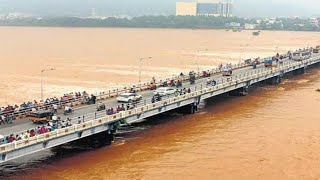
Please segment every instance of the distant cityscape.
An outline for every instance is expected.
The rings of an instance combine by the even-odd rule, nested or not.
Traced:
[[[78,16],[63,16],[59,17],[49,16],[36,16],[29,14],[13,12],[0,15],[0,25],[5,26],[15,25],[22,26],[74,26],[97,27],[126,27],[171,28],[193,28],[216,29],[258,30],[285,30],[320,31],[320,18],[312,17],[313,18],[290,17],[282,18],[284,17],[244,18],[240,18],[233,15],[234,3],[229,0],[210,0],[202,1],[186,2],[176,2],[176,12],[174,16],[166,16],[162,15],[156,16],[149,16],[131,17],[126,15],[118,16],[105,16],[97,13],[96,8],[91,8],[91,13],[84,17]]]
[[[198,1],[196,2],[177,2],[176,5],[176,15],[179,16],[211,16],[232,17],[233,15],[233,10],[232,12],[233,7],[233,3],[230,1]]]

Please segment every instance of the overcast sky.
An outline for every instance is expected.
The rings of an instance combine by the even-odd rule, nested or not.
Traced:
[[[72,16],[89,16],[92,8],[95,8],[98,15],[104,15],[108,16],[117,15],[139,16],[144,15],[157,15],[161,14],[166,15],[171,15],[175,13],[175,2],[179,0],[0,0],[0,13],[17,12],[26,13],[36,15]],[[320,16],[320,0],[234,0],[234,14],[241,17],[248,16]],[[191,0],[180,0],[182,1],[193,1]]]

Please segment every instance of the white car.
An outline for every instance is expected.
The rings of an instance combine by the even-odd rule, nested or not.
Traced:
[[[122,93],[124,94],[120,94],[117,98],[117,101],[120,102],[124,102],[128,103],[137,102],[141,100],[142,98],[142,96],[138,94],[134,93]]]
[[[158,94],[161,96],[164,96],[174,94],[176,91],[176,89],[171,87],[161,87],[159,88],[153,92],[155,95]]]

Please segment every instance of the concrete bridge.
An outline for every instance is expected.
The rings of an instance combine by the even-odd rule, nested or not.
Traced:
[[[320,56],[316,54],[309,59],[301,61],[295,61],[286,59],[276,67],[270,68],[265,68],[263,64],[258,65],[255,70],[250,66],[242,66],[235,69],[232,77],[225,77],[221,75],[221,72],[217,72],[209,78],[214,79],[218,82],[216,86],[207,85],[206,78],[198,79],[194,85],[190,85],[188,82],[183,83],[183,87],[190,88],[192,93],[180,95],[173,95],[165,97],[160,102],[151,103],[152,91],[144,91],[141,93],[145,99],[134,109],[117,113],[118,114],[108,115],[104,112],[97,113],[94,105],[87,106],[77,110],[75,114],[66,117],[72,118],[74,125],[36,136],[6,144],[0,145],[0,163],[12,160],[23,156],[70,142],[76,141],[91,136],[96,135],[99,139],[111,142],[113,141],[113,135],[116,131],[118,126],[122,124],[131,123],[152,117],[166,112],[170,112],[174,110],[178,110],[190,114],[195,113],[200,102],[201,101],[221,94],[228,93],[233,96],[245,96],[248,92],[248,88],[252,85],[261,82],[265,82],[268,84],[276,84],[280,83],[283,76],[289,73],[297,75],[304,73],[309,66],[320,64]],[[37,127],[30,122],[25,123],[1,129],[0,134],[15,134],[24,130]],[[118,104],[114,98],[101,100],[109,107],[114,107]],[[79,124],[76,123],[79,116],[83,118],[84,122]]]

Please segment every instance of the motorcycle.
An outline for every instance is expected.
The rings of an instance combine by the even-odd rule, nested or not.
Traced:
[[[63,114],[66,115],[68,115],[73,114],[74,110],[72,109],[68,109],[70,110],[65,110]]]
[[[97,111],[102,111],[106,109],[106,108],[105,104],[100,104],[102,105],[97,106],[96,110],[97,108]]]

